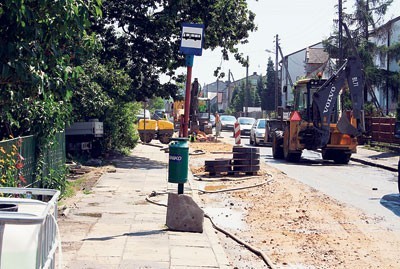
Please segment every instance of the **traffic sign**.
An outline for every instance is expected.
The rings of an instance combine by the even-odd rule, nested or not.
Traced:
[[[180,53],[190,55],[194,55],[201,56],[202,54],[202,49],[204,41],[204,25],[200,24],[182,23],[182,31],[181,40]]]

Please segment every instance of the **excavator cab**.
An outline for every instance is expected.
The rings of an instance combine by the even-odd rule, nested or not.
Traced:
[[[298,111],[302,119],[306,121],[312,121],[312,97],[315,92],[319,89],[319,87],[325,83],[326,79],[321,79],[317,80],[313,79],[302,79],[297,82],[294,92],[294,103],[293,110]]]

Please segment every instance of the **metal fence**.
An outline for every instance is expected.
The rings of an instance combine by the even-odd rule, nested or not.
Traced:
[[[1,157],[6,158],[8,153],[8,158],[12,158],[17,159],[17,157],[11,155],[13,149],[18,151],[19,156],[23,157],[22,164],[23,162],[23,167],[21,169],[22,175],[24,176],[27,185],[31,185],[35,181],[34,175],[38,165],[37,161],[36,150],[36,140],[37,140],[35,136],[25,136],[12,139],[0,141],[0,149],[2,148],[5,153]],[[59,133],[55,136],[57,141],[53,147],[45,152],[44,162],[42,168],[44,177],[50,176],[51,171],[63,169],[66,160],[65,139],[65,133]]]
[[[394,136],[396,118],[380,117],[370,117],[366,119],[365,123],[366,129],[366,134],[372,142],[380,142],[387,143],[400,144],[400,139]]]

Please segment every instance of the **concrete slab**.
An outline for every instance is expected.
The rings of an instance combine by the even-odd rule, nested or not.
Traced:
[[[191,266],[212,267],[217,267],[219,266],[213,251],[211,248],[198,247],[186,246],[171,246],[171,266],[187,266],[187,267]]]

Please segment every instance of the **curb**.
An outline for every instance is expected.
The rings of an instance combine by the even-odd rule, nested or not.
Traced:
[[[371,166],[376,167],[387,170],[393,172],[397,172],[398,170],[398,169],[384,165],[376,163],[371,161],[367,161],[362,159],[351,157],[350,159],[353,161],[357,162]]]

